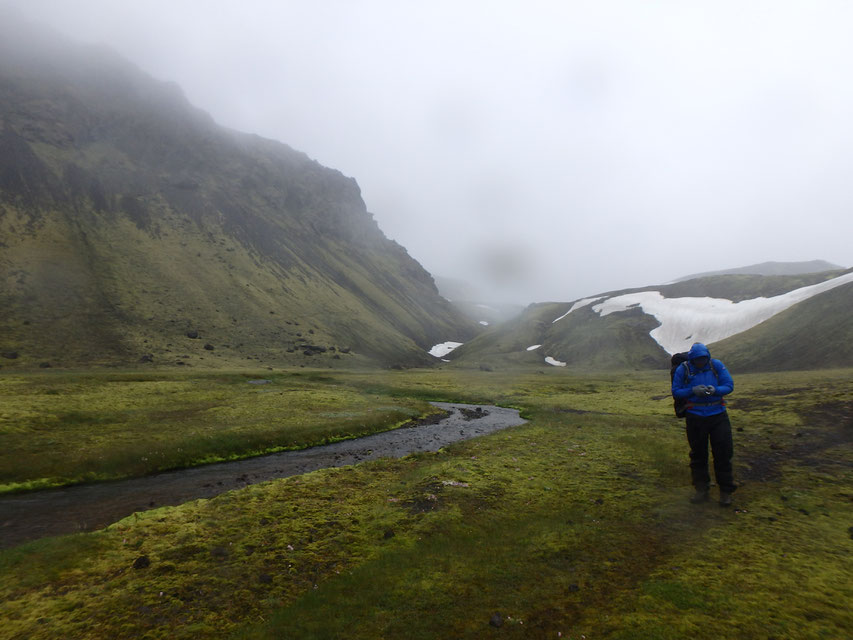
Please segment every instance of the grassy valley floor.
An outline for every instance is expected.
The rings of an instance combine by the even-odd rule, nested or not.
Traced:
[[[278,374],[259,397],[248,373],[190,376],[165,373],[136,382],[126,373],[121,403],[96,404],[99,374],[76,377],[19,374],[3,381],[3,437],[23,453],[37,423],[61,452],[84,433],[94,443],[101,428],[111,433],[109,449],[119,449],[123,428],[145,433],[133,455],[143,457],[166,437],[172,449],[200,440],[211,431],[265,434],[272,447],[390,427],[435,399],[519,406],[530,423],[431,453],[328,470],[247,487],[211,499],[139,513],[98,532],[41,540],[0,552],[1,638],[588,638],[844,638],[853,630],[853,445],[852,370],[738,376],[730,407],[735,434],[737,490],[734,508],[691,504],[683,423],[671,415],[667,373],[578,375],[556,369],[515,373],[452,370]],[[291,427],[274,416],[289,413],[288,394],[301,399],[305,422],[338,424],[338,431],[290,437]],[[48,473],[20,466],[7,485],[85,476],[85,463],[66,471],[58,455]],[[178,394],[160,409],[169,414],[184,405],[197,407],[176,422],[147,416],[157,384]],[[380,425],[370,417],[381,405],[399,413]],[[95,477],[122,466],[100,467],[92,462]],[[39,403],[54,396],[63,400],[54,405]]]

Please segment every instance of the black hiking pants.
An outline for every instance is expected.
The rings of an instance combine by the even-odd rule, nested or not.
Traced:
[[[692,483],[697,491],[708,491],[710,483],[710,478],[708,466],[708,445],[710,441],[713,460],[715,478],[721,492],[730,493],[735,491],[732,466],[733,444],[731,427],[727,412],[723,412],[710,416],[700,416],[687,412],[686,417],[686,431],[690,449],[690,464]]]

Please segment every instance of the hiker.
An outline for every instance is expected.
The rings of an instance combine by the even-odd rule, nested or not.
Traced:
[[[676,401],[686,399],[686,431],[690,449],[690,468],[695,493],[690,500],[693,504],[709,500],[710,477],[708,467],[708,444],[710,440],[716,481],[719,487],[719,505],[730,506],[732,502],[732,494],[735,490],[732,467],[733,445],[731,427],[726,408],[724,397],[732,392],[734,385],[731,376],[721,361],[711,358],[708,348],[703,343],[694,343],[687,355],[687,360],[679,365],[672,378],[672,394]]]

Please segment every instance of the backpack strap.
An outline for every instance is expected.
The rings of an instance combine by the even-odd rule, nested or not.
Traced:
[[[686,385],[690,376],[689,361],[685,360],[682,364],[683,364],[685,369],[684,374],[683,383]],[[710,367],[715,377],[718,386],[719,384],[719,375],[716,368],[714,367],[712,359],[709,360]]]

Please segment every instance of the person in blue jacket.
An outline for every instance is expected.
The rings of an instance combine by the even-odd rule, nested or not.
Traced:
[[[688,353],[688,359],[679,366],[672,378],[672,393],[673,397],[687,400],[686,429],[690,450],[690,467],[695,494],[690,498],[693,503],[706,502],[709,498],[710,477],[708,467],[708,443],[710,442],[713,459],[715,478],[720,490],[719,503],[723,506],[730,506],[735,488],[732,466],[733,448],[732,432],[724,397],[733,392],[734,384],[731,376],[721,361],[711,358],[708,348],[703,343],[694,343]]]

